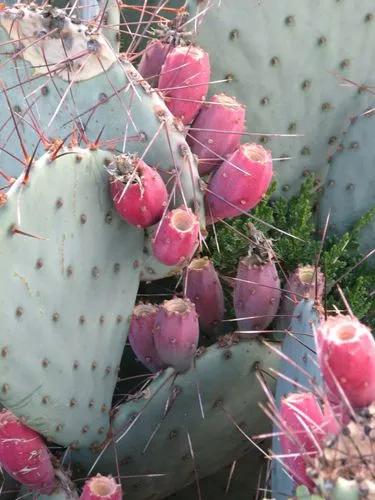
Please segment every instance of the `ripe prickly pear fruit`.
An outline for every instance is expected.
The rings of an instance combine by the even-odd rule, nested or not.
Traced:
[[[198,113],[207,94],[210,78],[210,64],[208,54],[201,48],[190,45],[188,46],[178,46],[173,48],[168,54],[162,67],[158,85],[158,88],[163,91],[164,98],[167,106],[173,115],[181,119],[185,125],[190,124]]]
[[[278,309],[281,295],[280,286],[280,282],[273,257],[271,244],[260,231],[256,230],[252,224],[249,224],[250,228],[250,238],[252,242],[249,249],[249,255],[240,260],[234,285],[233,301],[239,328],[241,330],[262,330],[266,329],[273,319]]]
[[[316,299],[320,300],[322,296],[324,288],[324,276],[318,268],[315,274],[315,267],[310,265],[305,266],[300,266],[288,276],[283,290],[279,312],[280,316],[277,322],[277,330],[283,330],[288,328],[295,308],[298,303],[302,298],[306,298],[314,300]]]
[[[201,258],[193,259],[185,270],[184,279],[184,286],[185,296],[191,300],[195,305],[198,316],[200,328],[208,335],[219,335],[221,328],[221,322],[224,316],[224,299],[223,290],[217,273],[211,261],[207,257]]]
[[[355,408],[365,407],[375,401],[375,342],[370,330],[356,318],[342,315],[330,317],[320,325],[316,333],[319,363],[325,383],[329,392],[329,397],[334,402],[343,401],[343,393],[351,405]]]
[[[199,161],[198,166],[200,175],[204,175],[208,174],[221,164],[227,155],[232,154],[240,145],[241,134],[245,131],[245,107],[237,102],[236,98],[227,96],[224,94],[219,94],[211,97],[208,103],[203,105],[188,134],[187,141],[193,153],[198,156]]]
[[[283,455],[291,455],[282,457],[282,462],[287,466],[287,470],[298,484],[305,484],[309,489],[313,488],[314,484],[308,475],[306,470],[309,463],[314,457],[314,452],[319,452],[319,445],[325,437],[325,433],[322,427],[324,420],[322,410],[315,396],[311,393],[291,393],[280,401],[279,416],[281,424],[281,433],[280,440],[281,450]]]
[[[166,57],[172,46],[156,39],[149,42],[146,47],[143,53],[142,57],[138,66],[138,71],[144,78],[153,88],[157,88],[159,80],[159,76]]]
[[[188,299],[174,298],[163,303],[160,307],[155,320],[154,337],[156,349],[160,357],[165,364],[172,367],[178,372],[182,372],[188,370],[192,363],[197,348],[199,337],[199,329],[198,318],[194,304]]]
[[[104,476],[97,474],[96,476],[91,478],[86,481],[81,494],[80,500],[122,500],[122,490],[121,485],[118,484],[113,477],[109,476]]]
[[[129,224],[145,228],[154,224],[160,220],[167,202],[168,195],[166,187],[163,180],[156,170],[149,166],[135,154],[123,154],[116,157],[110,167],[110,171],[112,175],[110,186],[112,198],[117,211],[122,218],[126,220]]]
[[[165,366],[161,360],[156,350],[154,340],[154,332],[155,320],[158,309],[158,307],[152,304],[147,304],[139,303],[134,309],[131,319],[128,337],[131,346],[138,359],[152,372],[157,372]]]
[[[207,190],[205,198],[208,222],[211,223],[224,218],[231,218],[239,215],[249,210],[254,207],[259,203],[266,192],[271,182],[273,173],[272,160],[271,152],[256,144],[251,144],[247,143],[242,145],[225,161],[224,161],[214,173],[208,184]]]
[[[17,417],[7,410],[3,410],[0,414],[0,464],[8,473],[11,476],[22,484],[33,490],[47,494],[51,493],[55,486],[55,474],[51,459],[50,453],[46,445],[40,436],[36,432],[25,425]]]
[[[199,228],[199,222],[197,216],[188,208],[182,206],[166,213],[164,217],[155,229],[154,234],[151,241],[153,253],[155,258],[164,264],[172,266],[183,263],[191,258],[198,244]]]

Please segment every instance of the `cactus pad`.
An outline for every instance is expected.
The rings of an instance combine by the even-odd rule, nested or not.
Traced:
[[[234,96],[247,107],[248,132],[260,134],[254,137],[271,149],[275,158],[287,157],[291,159],[276,163],[276,178],[281,189],[289,194],[295,194],[303,180],[304,172],[315,171],[323,181],[327,173],[326,159],[330,148],[337,143],[346,119],[361,112],[372,105],[372,94],[366,91],[366,85],[373,85],[373,67],[367,63],[375,57],[374,28],[375,17],[372,0],[365,0],[357,4],[343,1],[321,0],[309,3],[292,0],[284,2],[237,0],[190,0],[188,4],[192,16],[200,12],[198,20],[189,24],[190,29],[198,23],[198,42],[210,55],[213,81],[228,79],[225,83],[215,84],[215,92],[222,91]],[[302,134],[297,137],[282,137],[278,134]],[[332,19],[336,22],[333,28]]]
[[[133,307],[138,287],[144,237],[143,231],[129,226],[116,215],[110,196],[105,164],[112,159],[109,153],[75,148],[62,150],[58,158],[50,162],[48,153],[36,161],[25,184],[22,175],[7,193],[7,201],[0,209],[0,265],[2,280],[0,295],[0,312],[2,320],[0,379],[1,383],[1,403],[17,415],[25,418],[27,424],[48,438],[60,444],[90,445],[94,441],[104,440],[107,430],[113,389],[117,379],[117,369],[126,338],[128,325],[127,321]]]
[[[255,376],[258,363],[266,369],[277,364],[277,359],[269,350],[256,341],[234,343],[235,337],[228,337],[206,350],[196,360],[196,367],[174,379],[174,373],[170,368],[155,380],[137,397],[119,407],[113,421],[114,441],[97,461],[96,466],[102,473],[110,473],[116,465],[116,448],[121,477],[136,474],[142,477],[126,480],[125,489],[133,500],[161,499],[195,480],[194,466],[200,478],[213,473],[243,454],[249,443],[234,423],[250,435],[267,429],[267,421],[258,405],[265,397],[262,389]],[[87,469],[92,466],[96,459],[95,455],[86,450],[75,454],[74,459]],[[198,384],[200,389],[204,418],[200,409]],[[161,477],[145,476],[155,474],[165,474]]]

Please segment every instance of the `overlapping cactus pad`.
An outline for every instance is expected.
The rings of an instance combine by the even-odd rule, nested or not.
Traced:
[[[1,402],[19,416],[23,416],[31,427],[60,444],[90,445],[93,441],[101,441],[106,437],[113,389],[117,379],[117,369],[126,338],[128,317],[131,312],[138,285],[144,238],[143,232],[124,223],[114,211],[109,193],[108,178],[105,167],[112,157],[108,152],[73,149],[61,149],[54,161],[46,154],[31,168],[28,180],[22,175],[7,194],[7,202],[0,208],[0,266],[3,285],[0,292],[1,327]]]
[[[329,150],[337,148],[340,135],[348,118],[373,106],[373,99],[370,89],[374,82],[373,66],[368,62],[375,58],[373,1],[365,0],[355,5],[349,1],[320,0],[307,4],[298,0],[289,0],[284,2],[237,0],[189,0],[188,5],[192,16],[200,13],[196,19],[198,43],[210,53],[213,79],[228,82],[215,84],[215,92],[222,91],[234,96],[248,107],[247,123],[248,131],[253,133],[271,148],[275,157],[289,159],[278,164],[277,175],[280,189],[289,194],[295,193],[303,179],[304,172],[314,171],[324,180],[328,172],[327,158]]]
[[[267,423],[257,402],[264,398],[262,389],[256,378],[257,371],[262,368],[276,367],[277,358],[271,351],[256,341],[240,341],[231,336],[202,352],[196,361],[196,368],[176,377],[172,370],[167,370],[149,385],[133,400],[119,407],[113,421],[114,443],[110,443],[106,451],[98,457],[92,452],[79,452],[74,459],[87,471],[95,462],[97,471],[113,472],[116,462],[120,464],[121,476],[137,474],[142,476],[138,479],[134,478],[129,484],[129,493],[132,499],[161,499],[193,481],[196,473],[202,478],[218,470],[223,464],[228,465],[248,447],[249,443],[245,436],[247,432],[263,432],[267,427]],[[160,473],[160,478],[151,476]]]

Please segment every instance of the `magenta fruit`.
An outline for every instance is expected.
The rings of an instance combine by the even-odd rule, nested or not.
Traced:
[[[241,134],[245,131],[245,107],[237,102],[236,98],[227,96],[224,94],[219,94],[211,97],[208,103],[203,105],[188,134],[187,141],[193,153],[198,156],[199,162],[198,166],[200,175],[205,175],[209,173],[222,163],[226,156],[233,153],[240,145]]]
[[[113,163],[113,174],[110,184],[111,192],[115,207],[120,216],[130,224],[136,226],[145,228],[154,224],[160,220],[167,203],[168,193],[163,180],[156,170],[147,165],[144,161],[140,160],[137,155],[129,155],[125,154],[116,157]]]
[[[154,333],[155,345],[158,353],[163,362],[167,365],[172,367],[178,372],[182,372],[188,370],[192,363],[197,348],[199,337],[199,328],[198,319],[194,304],[188,299],[174,298],[163,303],[160,307],[156,317]]]
[[[155,229],[152,241],[152,248],[155,258],[166,265],[181,265],[192,257],[198,245],[199,229],[199,221],[195,214],[188,208],[181,207],[165,213],[166,214]]]
[[[224,316],[224,299],[223,290],[217,273],[212,263],[207,257],[192,260],[188,267],[186,268],[184,276],[184,288],[186,297],[190,299],[195,305],[201,329],[208,335],[219,335],[221,328],[221,322]]]
[[[152,304],[144,304],[140,303],[134,308],[131,320],[128,337],[131,346],[138,359],[152,372],[157,372],[165,366],[161,360],[156,350],[154,340],[154,332],[155,320],[158,309],[158,307]]]
[[[304,298],[321,300],[324,288],[324,276],[319,269],[315,273],[315,267],[310,265],[305,266],[300,266],[292,273],[288,276],[283,290],[279,312],[278,327],[279,330],[287,329],[290,323],[293,312],[297,304]]]
[[[320,366],[330,399],[335,403],[340,402],[344,395],[354,408],[364,407],[375,401],[375,341],[369,329],[356,318],[342,315],[330,317],[320,325],[316,333],[318,356]]]
[[[324,420],[322,410],[315,396],[311,393],[292,393],[281,400],[279,413],[279,417],[281,424],[281,429],[280,444],[283,455],[291,455],[289,456],[283,456],[281,460],[287,466],[287,470],[298,484],[303,484],[312,489],[314,484],[308,475],[306,470],[309,463],[313,461],[314,455],[318,453],[319,449],[319,444],[323,441],[326,434],[322,427]]]
[[[8,473],[11,476],[22,484],[33,490],[48,494],[55,488],[55,474],[51,459],[50,452],[42,439],[36,432],[25,425],[17,417],[7,410],[3,410],[0,414],[0,464]]]
[[[97,474],[96,476],[91,478],[86,481],[81,494],[80,500],[122,500],[122,490],[121,486],[117,483],[113,477],[109,476],[104,476]]]
[[[210,66],[208,54],[201,48],[190,45],[188,46],[180,46],[172,48],[168,54],[162,67],[162,71],[159,79],[158,88],[163,91],[163,95],[167,106],[173,115],[181,119],[185,125],[190,124],[198,113],[207,94],[210,77]]]
[[[234,281],[234,290],[233,299],[238,325],[240,330],[263,330],[267,328],[272,321],[278,309],[281,295],[280,286],[280,281],[272,255],[272,249],[270,241],[266,239],[262,233],[256,230],[252,224],[250,224],[250,230],[252,243],[250,244],[249,255],[241,259],[238,266],[237,275]]]
[[[158,40],[153,40],[148,43],[144,51],[140,62],[138,66],[138,71],[150,85],[154,88],[158,87],[159,78],[163,64],[168,53],[171,49],[171,45],[162,42]]]
[[[272,159],[271,152],[256,144],[243,144],[227,160],[222,163],[214,173],[208,184],[205,200],[207,215],[207,221],[211,223],[221,219],[235,217],[249,210],[257,205],[267,191],[272,179],[273,174]]]

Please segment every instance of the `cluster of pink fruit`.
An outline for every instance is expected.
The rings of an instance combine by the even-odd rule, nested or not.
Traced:
[[[223,289],[217,272],[213,264],[207,257],[193,259],[183,271],[183,297],[164,301],[162,305],[140,303],[134,308],[129,331],[129,341],[138,359],[153,373],[170,365],[178,372],[189,369],[195,354],[199,339],[199,331],[203,332],[212,340],[221,334],[225,310]],[[242,331],[258,332],[264,330],[273,320],[280,304],[281,295],[280,282],[271,250],[263,247],[269,242],[260,232],[252,228],[252,236],[256,238],[256,244],[262,245],[260,252],[254,244],[254,253],[240,260],[236,277],[233,281],[233,301],[238,323]]]
[[[251,209],[259,203],[270,185],[273,173],[271,153],[258,144],[239,144],[245,129],[245,108],[234,99],[223,94],[215,95],[205,102],[210,78],[210,66],[208,54],[200,48],[191,45],[172,47],[159,41],[154,41],[146,47],[138,69],[143,77],[162,93],[168,107],[173,114],[186,128],[186,138],[193,154],[197,155],[199,173],[203,176],[210,175],[205,191],[206,221],[210,223],[226,218],[234,217]],[[152,243],[153,254],[162,263],[168,265],[181,264],[190,260],[199,243],[199,224],[196,214],[185,206],[168,211],[168,190],[157,170],[135,156],[123,155],[115,161],[112,169],[111,192],[117,211],[130,224],[145,228],[155,225]]]
[[[303,484],[313,490],[314,482],[311,477],[315,457],[320,456],[328,438],[343,433],[350,419],[356,420],[356,412],[371,405],[375,400],[375,341],[369,329],[353,317],[339,315],[328,319],[316,330],[316,340],[318,360],[324,383],[324,391],[293,393],[282,399],[277,415],[278,425],[281,431],[280,442],[283,455],[281,459],[285,467],[298,484]],[[350,463],[350,452],[345,458],[346,463]],[[318,401],[323,401],[323,408]]]

